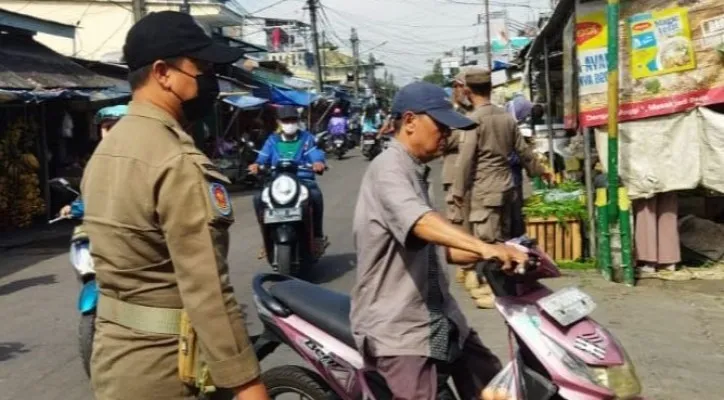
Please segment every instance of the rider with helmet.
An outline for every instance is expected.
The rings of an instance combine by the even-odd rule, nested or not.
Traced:
[[[103,108],[97,112],[94,118],[94,123],[99,127],[101,141],[120,118],[126,114],[128,109],[127,105],[117,105]],[[81,218],[84,213],[84,205],[82,199],[78,198],[70,204],[63,207],[60,211],[60,216],[65,217],[73,216],[75,218]]]
[[[332,137],[337,136],[343,136],[347,134],[348,130],[348,120],[343,114],[341,108],[337,107],[333,110],[332,118],[330,118],[327,131]]]

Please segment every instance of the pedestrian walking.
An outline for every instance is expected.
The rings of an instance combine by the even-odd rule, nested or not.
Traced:
[[[132,98],[127,114],[113,128],[114,133],[100,142],[85,171],[82,188],[85,199],[85,228],[92,244],[99,291],[95,338],[91,363],[91,377],[95,398],[101,400],[170,399],[193,399],[215,387],[217,395],[233,395],[238,399],[267,399],[266,390],[259,378],[260,369],[229,279],[227,260],[229,238],[228,229],[234,221],[234,211],[225,186],[230,183],[195,145],[186,128],[212,111],[219,92],[213,65],[233,63],[242,56],[243,51],[214,43],[188,14],[165,11],[150,14],[135,24],[128,33],[123,50],[128,67]]]

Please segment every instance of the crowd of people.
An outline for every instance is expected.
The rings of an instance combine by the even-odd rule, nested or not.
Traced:
[[[192,399],[212,386],[241,400],[267,400],[259,365],[229,279],[229,228],[234,222],[234,210],[225,186],[230,182],[197,147],[185,128],[209,112],[219,91],[212,66],[234,63],[243,51],[213,42],[188,14],[167,11],[148,14],[130,29],[124,49],[133,101],[97,147],[86,168],[82,182],[84,227],[90,239],[99,293],[91,369],[93,393],[99,400],[151,398]],[[419,81],[400,89],[388,114],[365,115],[361,122],[381,133],[395,132],[389,148],[371,162],[362,180],[352,223],[357,255],[357,279],[351,294],[351,327],[358,349],[385,379],[395,399],[436,399],[441,386],[452,376],[461,398],[476,398],[489,380],[499,372],[501,364],[466,321],[451,293],[444,269],[450,263],[466,267],[482,260],[498,259],[504,272],[527,260],[527,255],[501,243],[511,237],[519,196],[511,156],[533,176],[544,172],[517,130],[514,116],[490,103],[490,71],[474,67],[458,77],[455,90],[455,110],[441,87]],[[282,134],[269,136],[251,172],[287,157],[312,166],[301,179],[309,189],[317,220],[317,251],[327,245],[322,227],[323,199],[313,176],[325,168],[324,152],[315,149],[313,136],[301,128],[297,109],[285,106],[277,112]],[[447,217],[436,212],[429,196],[430,168],[425,164],[445,154],[444,180],[447,197]]]

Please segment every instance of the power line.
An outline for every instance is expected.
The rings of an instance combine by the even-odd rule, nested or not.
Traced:
[[[280,0],[267,6],[261,8],[249,13],[249,15],[253,15],[266,10],[274,7],[283,3],[290,0]]]

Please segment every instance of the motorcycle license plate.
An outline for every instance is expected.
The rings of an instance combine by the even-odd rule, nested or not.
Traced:
[[[568,287],[551,294],[537,301],[537,304],[550,316],[563,326],[568,326],[586,317],[594,311],[596,307],[596,303],[589,295],[577,288],[573,287]]]
[[[365,140],[364,139],[363,144],[367,145],[371,145],[375,144],[375,140],[371,139],[372,140]]]
[[[344,144],[344,141],[340,140],[336,140],[333,142],[337,145],[341,145]]]
[[[285,208],[283,209],[268,209],[265,211],[264,220],[265,223],[280,223],[302,221],[302,208]]]

